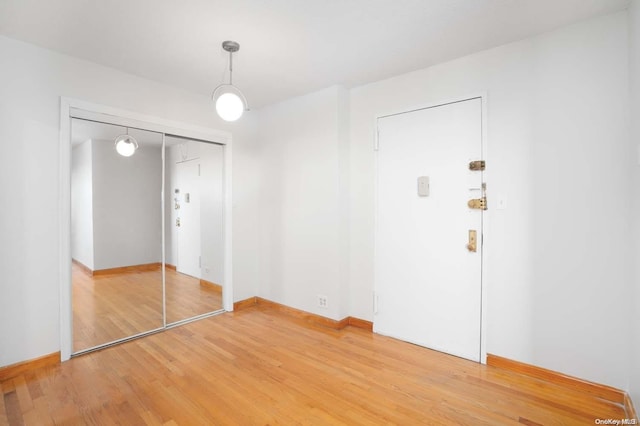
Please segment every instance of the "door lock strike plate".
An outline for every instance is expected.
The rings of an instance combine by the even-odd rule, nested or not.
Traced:
[[[468,207],[472,209],[488,210],[487,209],[487,201],[486,197],[481,197],[483,198],[476,199],[472,199],[468,201]]]

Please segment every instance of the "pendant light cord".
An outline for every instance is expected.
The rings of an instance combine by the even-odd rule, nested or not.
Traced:
[[[230,79],[230,85],[234,84],[232,82],[233,62],[232,57],[232,52],[229,52],[230,59],[229,60]]]

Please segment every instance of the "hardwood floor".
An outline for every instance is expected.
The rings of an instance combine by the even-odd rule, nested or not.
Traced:
[[[72,263],[73,347],[75,352],[80,350],[158,328],[163,326],[162,313],[162,285],[161,270],[131,272],[90,276],[78,264]],[[166,280],[167,324],[223,308],[222,307],[221,292],[216,288],[202,283],[197,279],[167,268]]]
[[[532,378],[450,356],[349,326],[339,331],[292,318],[264,307],[257,306],[237,312],[219,315],[76,358],[57,366],[39,369],[0,383],[0,424],[178,424],[252,425],[257,424],[313,424],[317,425],[442,424],[494,425],[511,424],[545,425],[594,424],[595,419],[620,419],[625,417],[622,407],[591,396]]]

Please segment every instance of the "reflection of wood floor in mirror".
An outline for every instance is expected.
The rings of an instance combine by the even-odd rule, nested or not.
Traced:
[[[72,266],[73,308],[73,348],[74,352],[154,329],[162,327],[162,290],[161,271],[131,272],[97,276],[92,277],[73,262]],[[201,284],[200,280],[166,268],[166,280],[167,324],[220,309],[222,305],[220,288],[206,283]]]
[[[166,312],[168,324],[220,309],[222,309],[222,296],[221,287],[213,284],[209,284],[198,279],[184,274],[179,273],[167,267],[166,272]]]

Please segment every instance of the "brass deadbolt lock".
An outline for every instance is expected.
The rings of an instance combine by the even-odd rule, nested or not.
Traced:
[[[474,171],[484,171],[486,166],[486,164],[484,160],[477,160],[475,161],[471,161],[469,164],[469,170]]]
[[[476,199],[472,199],[468,201],[468,207],[472,209],[488,210],[487,209],[487,201],[486,197],[481,197],[483,198]]]

